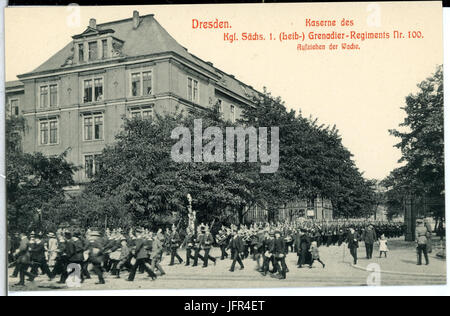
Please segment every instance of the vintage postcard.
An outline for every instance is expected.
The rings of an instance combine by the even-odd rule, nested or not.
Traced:
[[[443,11],[441,2],[360,2],[356,3],[237,4],[198,5],[11,7],[5,8],[5,90],[6,196],[8,284],[9,292],[153,289],[216,289],[446,285],[446,267],[443,74]],[[260,309],[255,301],[251,305],[230,307]],[[195,301],[186,309],[197,310]]]

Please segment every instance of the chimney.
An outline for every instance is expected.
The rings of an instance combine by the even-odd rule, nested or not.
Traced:
[[[91,20],[90,18],[89,27],[95,29],[97,28],[96,22],[96,19],[92,18]]]
[[[139,12],[135,10],[133,13],[133,29],[137,29],[140,23],[140,21]]]

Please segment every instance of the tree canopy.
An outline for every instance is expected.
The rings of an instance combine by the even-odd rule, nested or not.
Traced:
[[[400,142],[395,146],[402,151],[402,156],[399,162],[402,166],[392,171],[390,175],[383,181],[383,185],[389,188],[387,195],[388,212],[392,215],[401,213],[405,197],[427,197],[431,212],[437,217],[443,218],[445,210],[444,204],[445,184],[444,145],[444,115],[443,92],[443,70],[442,65],[437,67],[434,74],[417,85],[418,93],[407,95],[406,104],[403,108],[406,113],[406,117],[399,130],[395,129],[390,131],[391,135],[400,138]]]

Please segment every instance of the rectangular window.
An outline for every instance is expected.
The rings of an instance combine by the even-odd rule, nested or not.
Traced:
[[[142,117],[141,111],[139,110],[135,110],[137,111],[132,111],[131,114],[132,119],[141,119]]]
[[[50,144],[57,144],[58,142],[58,125],[57,121],[50,121]]]
[[[194,79],[193,95],[193,101],[198,101],[198,81],[195,81]]]
[[[143,119],[149,118],[152,117],[153,113],[153,110],[151,109],[146,109],[142,111],[142,115]]]
[[[19,116],[19,100],[10,100],[11,112],[10,112],[12,116]]]
[[[47,108],[48,106],[48,86],[41,86],[40,89],[40,107],[43,108]]]
[[[193,95],[192,92],[193,84],[193,80],[190,78],[188,78],[188,100],[192,101],[193,99],[192,100]]]
[[[99,102],[103,100],[104,99],[103,78],[96,78],[92,79],[84,80],[84,92],[83,101],[84,103]]]
[[[50,85],[50,107],[54,107],[58,105],[58,90],[57,85]]]
[[[230,107],[231,118],[231,122],[233,122],[234,123],[236,119],[235,114],[235,107],[236,106],[232,105]]]
[[[219,113],[223,113],[223,101],[220,99],[218,99],[217,104]]]
[[[92,140],[92,134],[93,126],[92,117],[88,116],[90,117],[84,117],[84,140]]]
[[[134,108],[131,111],[131,118],[134,119],[145,119],[152,118],[153,116],[153,109],[154,108],[146,106],[148,107]]]
[[[131,88],[132,96],[141,96],[140,87],[141,89],[141,74],[139,73],[133,73],[131,76]]]
[[[144,95],[151,95],[152,93],[152,73],[150,72],[144,72],[142,73],[143,79],[143,91]]]
[[[108,58],[108,47],[107,40],[102,40],[102,58],[104,59]]]
[[[95,79],[94,83],[95,89],[94,90],[95,97],[95,101],[98,102],[103,100],[103,79],[99,78],[101,79]]]
[[[85,174],[87,178],[92,178],[94,175],[94,156],[92,155],[89,155],[85,156]]]
[[[57,119],[49,119],[45,120],[41,120],[39,123],[40,135],[40,144],[43,145],[53,145],[58,143],[58,123]]]
[[[79,62],[83,62],[84,60],[84,44],[79,44],[78,47]]]
[[[104,130],[103,118],[103,114],[87,114],[89,115],[84,115],[84,121],[83,119],[84,129],[84,140],[86,141],[99,140],[103,140]]]
[[[103,138],[103,116],[95,116],[94,119],[94,139],[97,140],[102,140]]]
[[[188,99],[189,101],[198,102],[199,100],[199,83],[197,80],[190,78],[188,78]]]
[[[85,174],[86,178],[90,179],[94,177],[95,174],[99,171],[101,167],[99,161],[99,157],[100,155],[96,154],[98,155],[86,155],[84,164],[85,166]]]
[[[41,145],[46,145],[48,144],[49,132],[49,126],[48,122],[41,122],[40,125],[41,142],[40,140]]]
[[[98,51],[97,42],[89,42],[88,46],[89,50],[89,60],[97,60],[98,58]]]
[[[93,101],[92,89],[93,85],[92,84],[92,80],[85,80],[84,83],[84,103],[89,103]]]

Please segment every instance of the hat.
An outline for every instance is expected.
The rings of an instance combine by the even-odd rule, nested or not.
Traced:
[[[54,233],[50,232],[47,234],[47,237],[51,238],[55,238],[56,237]]]

